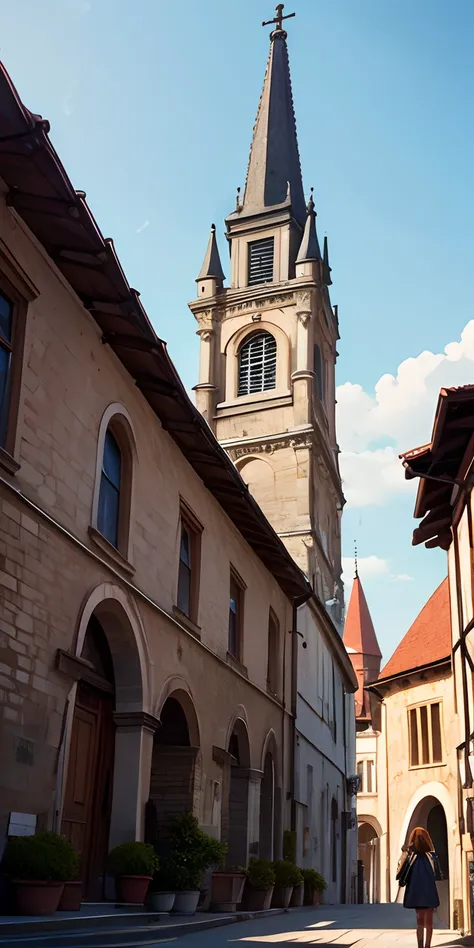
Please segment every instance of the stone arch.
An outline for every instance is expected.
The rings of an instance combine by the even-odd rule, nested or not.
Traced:
[[[189,732],[191,746],[200,747],[200,733],[199,722],[191,690],[185,679],[180,676],[171,676],[165,681],[155,706],[154,716],[159,720],[164,705],[168,698],[172,697],[180,703],[186,716]]]
[[[188,812],[198,813],[201,784],[201,763],[200,736],[198,718],[190,690],[185,680],[179,676],[171,676],[164,684],[156,706],[159,724],[154,734],[149,796],[147,808],[147,840],[158,845],[161,840],[165,843],[171,823],[175,817]]]
[[[445,877],[438,885],[440,904],[439,914],[449,925],[452,919],[453,911],[451,893],[455,876],[455,867],[456,863],[455,844],[456,817],[453,802],[447,787],[440,783],[433,781],[418,788],[412,797],[406,811],[400,836],[400,847],[407,842],[410,832],[418,825],[428,829],[433,836],[435,844],[440,850],[440,859]],[[430,825],[430,819],[436,814],[437,820]],[[392,866],[393,873],[396,866]]]
[[[266,515],[270,520],[279,513],[278,505],[276,471],[268,459],[258,455],[248,455],[243,458],[239,459],[236,465],[250,492],[265,511]]]
[[[143,779],[151,760],[151,732],[155,722],[150,713],[150,662],[144,629],[137,611],[120,587],[105,583],[95,588],[83,604],[77,627],[73,649],[80,662],[76,663],[77,683],[71,697],[71,710],[68,716],[62,770],[58,775],[58,784],[61,788],[61,831],[71,839],[82,855],[84,880],[88,897],[95,900],[105,895],[107,853],[111,847],[121,842],[138,839],[142,836],[144,814]]]
[[[229,724],[226,742],[226,749],[228,756],[228,767],[225,782],[225,795],[221,815],[221,836],[228,844],[227,865],[247,865],[249,853],[249,814],[250,770],[251,758],[248,725],[244,708],[240,707],[234,713]]]
[[[267,332],[275,338],[277,345],[276,387],[269,392],[250,395],[241,396],[241,400],[253,400],[257,397],[275,396],[289,391],[290,383],[291,350],[290,339],[280,327],[266,320],[260,320],[237,330],[227,341],[224,348],[224,353],[226,369],[225,374],[226,383],[225,388],[225,401],[232,401],[237,398],[238,382],[238,353],[246,338],[257,331]]]
[[[81,612],[76,634],[74,651],[77,657],[81,656],[86,633],[90,619],[94,615],[101,621],[111,649],[117,689],[117,711],[132,710],[143,710],[150,713],[153,662],[149,650],[145,630],[137,608],[129,599],[121,587],[108,583],[103,583],[95,588],[84,604]]]
[[[278,764],[278,752],[276,738],[272,728],[266,736],[262,750],[261,763],[260,803],[259,810],[259,853],[262,858],[273,859],[278,853],[281,834],[281,787],[280,772]]]
[[[136,465],[138,456],[133,423],[130,415],[125,407],[119,403],[112,403],[105,410],[100,421],[97,442],[96,462],[91,517],[91,524],[94,529],[98,531],[99,509],[99,501],[104,451],[106,435],[109,430],[117,443],[121,453],[122,467],[119,513],[119,534],[118,549],[127,560],[130,550],[130,527],[133,517],[133,501],[134,469]]]
[[[359,815],[359,813],[357,817],[358,825],[367,824],[374,830],[376,836],[380,838],[384,834],[380,823],[377,818],[371,815],[363,814]]]
[[[227,728],[225,746],[228,750],[230,739],[237,721],[241,720],[245,726],[247,734],[247,740],[248,738],[248,733],[249,729],[247,713],[245,707],[242,705],[238,705],[235,709],[231,717]]]

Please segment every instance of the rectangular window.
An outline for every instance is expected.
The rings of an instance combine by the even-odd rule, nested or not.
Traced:
[[[179,558],[177,608],[193,622],[197,624],[198,616],[199,584],[201,537],[202,527],[189,510],[182,505],[181,512],[181,528]]]
[[[409,709],[408,716],[410,751],[410,767],[426,766],[442,762],[441,713],[441,702],[437,702]]]
[[[242,659],[243,615],[244,588],[233,571],[231,571],[230,582],[229,611],[228,640],[228,652],[240,662]]]
[[[367,775],[366,784],[366,793],[374,793],[374,781],[373,777],[374,767],[374,762],[371,760],[366,760],[366,771]]]
[[[314,388],[316,396],[320,401],[324,401],[325,393],[324,377],[325,373],[325,365],[319,344],[315,344],[313,351],[314,367],[313,365],[314,375]]]
[[[359,761],[357,764],[357,775],[359,779],[359,789],[362,793],[363,791],[363,782],[364,774],[363,761]]]
[[[279,627],[275,616],[270,611],[268,627],[268,641],[267,664],[267,690],[273,695],[279,695],[280,662],[279,647]]]
[[[271,282],[273,281],[274,241],[274,237],[264,239],[252,242],[248,244],[248,286]]]

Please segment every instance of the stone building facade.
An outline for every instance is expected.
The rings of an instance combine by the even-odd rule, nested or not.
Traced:
[[[410,832],[417,825],[425,826],[432,837],[439,856],[444,878],[438,885],[440,900],[439,917],[447,927],[460,927],[461,867],[457,797],[457,759],[458,727],[451,659],[451,624],[448,579],[444,580],[425,605],[391,657],[378,674],[376,665],[380,666],[380,650],[376,663],[373,654],[378,647],[360,580],[356,578],[346,623],[349,651],[356,665],[367,668],[361,700],[357,702],[357,734],[356,743],[359,790],[357,798],[359,873],[359,901],[390,902],[397,898],[396,872],[402,846],[407,843]],[[355,646],[358,638],[363,648]],[[356,635],[357,624],[362,634]],[[363,663],[359,658],[365,652]]]
[[[242,478],[187,395],[162,342],[157,338],[134,290],[127,283],[111,242],[104,240],[81,193],[74,190],[48,136],[49,123],[26,110],[3,68],[0,74],[0,357],[1,383],[0,510],[0,846],[22,821],[65,832],[82,851],[88,897],[103,897],[106,851],[117,842],[147,836],[146,815],[164,828],[175,813],[191,808],[208,831],[229,841],[229,863],[242,864],[259,851],[279,855],[283,829],[292,825],[293,773],[296,641],[295,607],[313,594],[310,586],[253,499]]]
[[[230,254],[229,286],[225,281],[214,224],[197,284],[197,298],[190,303],[200,338],[200,370],[196,393],[197,405],[291,555],[309,580],[315,595],[298,609],[298,630],[307,649],[297,663],[294,826],[297,831],[299,864],[317,868],[328,879],[328,902],[350,901],[354,891],[356,866],[355,799],[352,792],[355,763],[354,692],[358,684],[341,641],[343,606],[340,523],[344,500],[340,480],[335,424],[335,369],[338,328],[337,307],[331,305],[329,289],[332,282],[326,240],[320,252],[313,196],[305,202],[300,164],[285,30],[279,21],[270,36],[270,51],[252,139],[245,190],[238,193],[235,210],[226,218],[226,237]]]
[[[414,515],[420,522],[413,532],[414,545],[424,543],[429,550],[438,547],[447,552],[450,597],[452,685],[457,727],[452,736],[452,754],[455,759],[455,771],[450,787],[452,805],[458,808],[454,835],[458,863],[452,915],[456,926],[472,933],[474,929],[474,607],[473,551],[474,547],[472,476],[474,456],[474,386],[467,386],[440,390],[430,442],[405,453],[402,458],[406,479],[419,478]]]

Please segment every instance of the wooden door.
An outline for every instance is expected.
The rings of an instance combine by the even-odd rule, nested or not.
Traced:
[[[62,820],[62,830],[81,854],[82,870],[86,897],[93,900],[102,899],[107,858],[113,782],[114,746],[114,725],[113,721],[114,697],[95,687],[81,682],[78,687],[73,720],[67,777]]]

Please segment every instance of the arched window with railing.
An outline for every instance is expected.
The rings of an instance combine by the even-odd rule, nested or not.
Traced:
[[[238,396],[268,391],[276,388],[276,375],[277,345],[274,336],[266,331],[257,331],[246,338],[239,351],[238,358]]]

